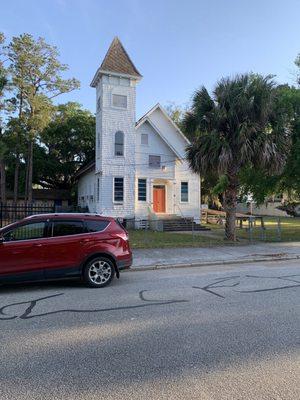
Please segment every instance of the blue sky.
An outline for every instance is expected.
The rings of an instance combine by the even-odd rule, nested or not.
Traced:
[[[138,69],[144,77],[138,86],[137,99],[137,118],[158,102],[164,105],[171,101],[181,105],[189,101],[194,90],[203,84],[211,90],[215,82],[223,76],[250,71],[266,74],[271,73],[276,75],[279,82],[294,82],[295,68],[293,62],[300,50],[300,0],[151,0],[115,0],[109,1],[95,0],[1,0],[0,29],[8,38],[26,32],[45,37],[47,41],[59,48],[62,62],[69,64],[70,69],[68,75],[78,78],[81,82],[81,89],[60,97],[58,102],[78,101],[86,108],[95,111],[95,90],[89,87],[90,81],[101,62],[114,36],[119,36],[123,44]]]

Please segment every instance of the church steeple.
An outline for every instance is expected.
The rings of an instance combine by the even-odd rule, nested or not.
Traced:
[[[136,85],[141,77],[118,38],[115,38],[108,51],[91,84],[96,90],[96,166],[95,171],[97,178],[97,192],[101,194],[97,203],[97,212],[107,215],[130,218],[134,216],[135,192],[135,165],[136,131],[135,127],[136,117]]]
[[[92,81],[91,86],[95,88],[99,75],[104,74],[109,74],[125,76],[133,78],[137,80],[141,79],[142,76],[137,69],[131,60],[118,37],[115,37],[112,42],[100,67],[97,71]]]

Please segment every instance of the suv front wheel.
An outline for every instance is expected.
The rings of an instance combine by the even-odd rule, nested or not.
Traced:
[[[103,287],[109,285],[113,279],[115,274],[115,268],[113,263],[110,259],[101,256],[97,256],[88,262],[85,268],[84,273],[84,280],[87,286],[97,288]]]

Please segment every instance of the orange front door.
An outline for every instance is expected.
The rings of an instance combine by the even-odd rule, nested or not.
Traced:
[[[154,212],[159,213],[164,213],[166,212],[165,207],[165,187],[163,186],[154,186],[153,189],[153,208]]]

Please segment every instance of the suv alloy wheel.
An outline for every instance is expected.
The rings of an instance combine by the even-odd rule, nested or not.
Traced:
[[[95,288],[105,287],[113,280],[115,273],[115,268],[113,263],[110,259],[101,256],[97,256],[88,262],[84,270],[84,280],[87,286]]]

